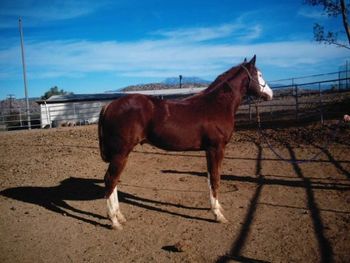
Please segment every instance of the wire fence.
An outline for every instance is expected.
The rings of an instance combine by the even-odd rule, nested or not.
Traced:
[[[328,119],[339,119],[345,114],[350,112],[350,77],[339,77],[344,75],[337,73],[338,78],[312,82],[302,83],[297,79],[289,79],[290,84],[282,85],[273,87],[274,95],[274,99],[271,101],[259,103],[259,110],[261,118],[264,123],[272,123],[277,124],[316,121],[323,122]],[[40,107],[32,108],[29,114],[30,122],[28,122],[28,115],[25,109],[20,107],[14,108],[1,108],[0,115],[0,131],[34,128],[45,128],[69,126],[77,126],[97,123],[101,107],[110,101],[83,101],[81,102],[70,102],[51,104],[41,104]],[[254,124],[257,114],[254,102],[248,99],[243,102],[236,115],[236,121],[238,126],[247,126]],[[323,77],[326,75],[318,75]]]

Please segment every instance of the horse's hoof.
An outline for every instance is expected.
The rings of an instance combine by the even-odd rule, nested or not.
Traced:
[[[119,222],[121,223],[125,223],[127,221],[124,216],[120,211],[119,213],[116,214],[118,215],[116,215]]]
[[[216,217],[216,221],[219,223],[221,223],[225,224],[229,222],[224,216],[220,216],[222,217]]]
[[[111,227],[111,229],[116,230],[121,230],[119,231],[123,230],[123,228],[121,224],[112,224]]]
[[[226,224],[230,222],[226,219],[224,218],[216,221],[219,223]]]
[[[222,207],[221,209],[221,206],[218,207],[214,209],[212,209],[212,211],[215,217],[215,220],[220,223],[228,223],[228,221],[224,216],[221,211]]]
[[[112,216],[114,217],[110,217],[111,223],[112,223],[111,228],[113,229],[122,230],[123,228],[118,219],[116,215]]]

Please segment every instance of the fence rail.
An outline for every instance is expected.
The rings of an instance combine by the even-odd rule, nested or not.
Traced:
[[[337,118],[341,118],[342,114],[350,112],[350,78],[339,78],[330,80],[318,81],[314,81],[306,83],[276,86],[273,88],[274,92],[274,100],[260,103],[259,108],[264,121],[282,122],[285,121],[315,121],[319,120],[322,124],[326,119]],[[237,113],[237,119],[238,123],[246,124],[255,120],[256,110],[253,103],[248,100],[242,105]]]
[[[12,109],[5,109],[6,111],[5,112],[1,112],[0,117],[0,131],[13,130],[25,129],[34,128],[40,128],[41,126],[41,122],[40,113],[31,111],[29,112],[30,120],[30,125],[28,122],[28,117],[27,110],[24,108],[16,108],[15,110],[11,108]]]

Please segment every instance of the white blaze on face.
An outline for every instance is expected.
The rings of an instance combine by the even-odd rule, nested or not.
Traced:
[[[273,96],[273,92],[272,90],[263,78],[262,74],[259,70],[257,71],[259,86],[260,84],[260,92],[261,92],[267,95],[270,101],[271,99],[272,101]]]

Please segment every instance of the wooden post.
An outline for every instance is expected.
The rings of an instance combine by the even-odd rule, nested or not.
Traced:
[[[251,102],[249,99],[249,121],[251,122],[252,121],[252,117],[251,106]]]

